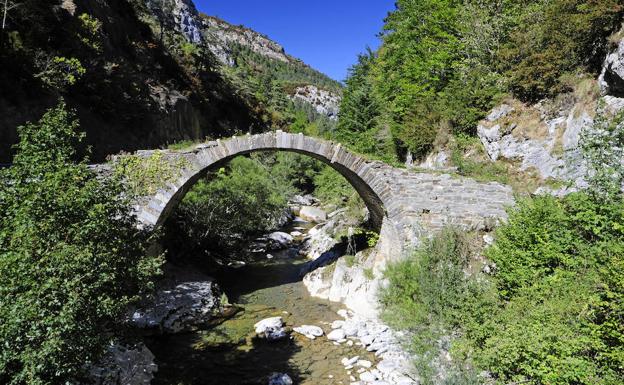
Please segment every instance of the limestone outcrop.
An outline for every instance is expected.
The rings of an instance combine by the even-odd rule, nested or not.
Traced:
[[[340,106],[341,98],[340,96],[333,92],[319,88],[313,85],[306,85],[304,86],[300,86],[295,89],[293,94],[288,96],[295,101],[297,100],[305,102],[311,105],[318,114],[325,116],[332,120],[337,120]]]

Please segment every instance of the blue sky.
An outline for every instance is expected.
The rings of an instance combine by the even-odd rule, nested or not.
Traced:
[[[363,52],[366,46],[377,47],[379,43],[377,36],[383,25],[383,20],[389,11],[394,10],[394,0],[318,0],[314,1],[282,0],[194,0],[198,9],[207,14],[219,17],[233,24],[242,24],[266,35],[284,46],[288,53],[301,59],[306,63],[337,80],[344,80],[347,74],[347,70],[356,60],[358,53]]]

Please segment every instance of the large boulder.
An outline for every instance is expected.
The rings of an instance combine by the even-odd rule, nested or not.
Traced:
[[[95,385],[149,385],[154,377],[154,373],[159,369],[154,362],[154,356],[148,348],[141,343],[132,346],[126,346],[119,344],[111,344],[102,358],[97,364],[90,367],[89,371],[91,383]]]
[[[194,329],[199,326],[208,322],[221,313],[221,305],[220,300],[222,294],[216,283],[209,281],[182,282],[172,288],[159,290],[154,297],[132,313],[131,322],[135,327],[163,333],[175,333]]]
[[[621,40],[615,50],[608,55],[603,65],[602,71],[599,80],[601,91],[604,95],[611,95],[613,96],[624,97],[624,40]]]
[[[313,206],[304,206],[300,208],[299,216],[303,219],[310,222],[317,223],[323,222],[327,220],[327,213],[321,209]]]

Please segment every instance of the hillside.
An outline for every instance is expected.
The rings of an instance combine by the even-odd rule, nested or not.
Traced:
[[[35,120],[61,97],[76,111],[87,133],[87,142],[93,149],[94,160],[101,160],[112,153],[164,146],[182,140],[197,140],[286,126],[295,119],[297,109],[285,93],[288,84],[295,83],[339,91],[341,85],[285,53],[280,45],[257,33],[198,13],[191,1],[179,0],[162,5],[157,1],[127,0],[87,1],[60,0],[49,2],[22,0],[7,15],[6,33],[0,43],[0,108],[3,112],[0,122],[0,163],[10,161],[12,144],[16,142],[16,126]]]

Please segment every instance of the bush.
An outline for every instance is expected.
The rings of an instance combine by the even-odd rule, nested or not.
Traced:
[[[414,354],[416,367],[424,384],[432,384],[436,375],[434,363],[439,353],[438,343],[444,336],[451,335],[464,329],[472,329],[467,325],[479,325],[486,321],[495,302],[493,288],[487,281],[468,276],[465,272],[469,266],[474,253],[467,235],[456,229],[448,228],[426,242],[408,259],[389,266],[384,274],[389,283],[380,296],[384,311],[382,316],[394,327],[409,330],[413,336],[410,348]],[[470,370],[465,370],[458,366],[450,370],[455,380],[465,382],[473,375]]]
[[[35,124],[30,123],[18,128],[20,139],[12,167],[0,173],[0,384],[65,384],[80,381],[88,363],[97,360],[122,314],[139,293],[152,287],[152,278],[159,271],[160,259],[146,257],[147,234],[137,230],[130,203],[124,197],[124,192],[119,179],[99,180],[84,162],[74,163],[77,156],[75,148],[85,136],[77,133],[78,122],[62,103],[50,110]]]
[[[622,199],[598,201],[586,193],[577,193],[560,200],[546,196],[522,202],[510,214],[509,223],[498,229],[496,244],[486,251],[486,255],[495,262],[498,270],[495,281],[502,299],[501,309],[491,317],[490,322],[477,327],[475,333],[484,335],[482,343],[477,343],[476,358],[481,365],[494,373],[500,382],[517,381],[533,381],[540,384],[620,384],[624,379],[624,328],[620,320],[624,312],[623,270],[624,258],[624,207]]]

